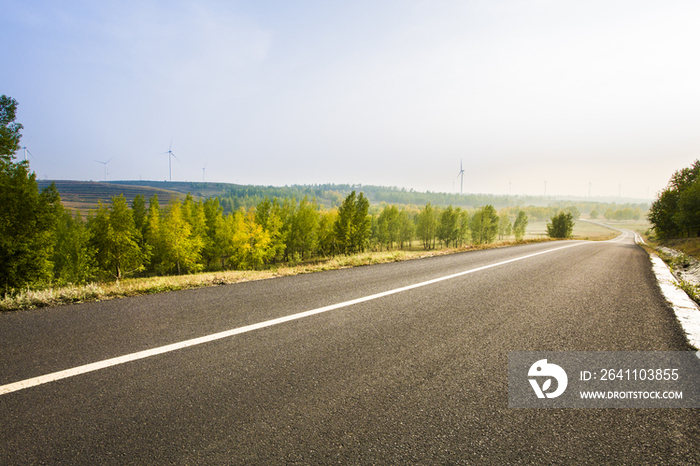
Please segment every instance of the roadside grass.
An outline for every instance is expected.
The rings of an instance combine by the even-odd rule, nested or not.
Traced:
[[[677,238],[660,240],[654,236],[650,223],[637,223],[623,228],[633,229],[642,235],[645,241],[650,245],[654,252],[664,258],[664,253],[658,250],[658,247],[667,247],[681,252],[686,255],[694,258],[700,261],[700,237],[681,238]]]
[[[683,279],[678,279],[679,283],[678,283],[677,287],[684,291],[690,298],[698,304],[700,304],[700,286],[689,282]]]
[[[689,256],[700,259],[700,237],[694,238],[681,238],[666,240],[658,242],[655,242],[656,244],[678,250]]]
[[[173,276],[129,278],[114,282],[91,283],[84,285],[70,285],[66,286],[19,290],[0,297],[0,312],[13,311],[59,305],[101,301],[119,298],[214,286],[331,270],[367,265],[393,262],[444,255],[475,250],[490,249],[537,242],[548,241],[547,237],[516,242],[503,240],[490,244],[428,250],[396,250],[373,252],[308,261],[293,266],[287,265],[272,265],[263,270],[230,270]]]
[[[684,279],[681,272],[687,269],[691,264],[691,259],[700,260],[700,238],[680,238],[660,240],[655,237],[650,229],[651,225],[647,223],[635,226],[635,231],[639,232],[644,238],[647,244],[642,244],[647,253],[659,256],[670,268],[673,274],[678,282],[676,286],[687,294],[696,303],[700,304],[700,285]],[[661,249],[663,247],[669,248],[680,252],[680,255],[673,255],[668,253]]]
[[[683,291],[695,302],[700,304],[700,285],[684,279],[683,273],[691,264],[690,256],[683,252],[679,255],[672,255],[652,245],[643,245],[646,251],[650,254],[656,254],[668,265],[677,281],[676,287]],[[671,247],[664,244],[662,245],[665,247]],[[677,248],[672,248],[677,250]]]

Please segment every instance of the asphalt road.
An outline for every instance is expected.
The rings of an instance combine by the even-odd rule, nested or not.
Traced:
[[[322,313],[1,395],[0,400],[0,464],[193,464],[700,464],[700,420],[696,409],[508,409],[507,358],[509,351],[680,351],[689,349],[671,311],[656,285],[647,254],[627,234],[616,241],[543,243],[127,299],[0,314],[0,385],[343,302],[482,267],[481,270]]]

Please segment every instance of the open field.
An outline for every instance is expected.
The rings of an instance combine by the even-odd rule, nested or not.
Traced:
[[[644,220],[638,220],[616,221],[608,221],[604,219],[598,221],[616,228],[627,229],[638,233],[643,235],[651,228],[651,224]]]
[[[121,185],[109,183],[65,180],[54,180],[64,206],[73,210],[78,210],[84,213],[92,209],[96,209],[99,201],[107,204],[113,196],[124,195],[129,205],[137,195],[142,194],[147,200],[157,193],[160,205],[165,205],[174,197],[184,197],[180,192],[145,186],[137,186]],[[39,190],[49,186],[52,180],[37,180]]]
[[[604,240],[610,239],[618,235],[617,231],[598,223],[589,222],[584,220],[579,220],[575,222],[573,232],[573,239]],[[546,227],[547,221],[529,221],[527,229],[525,239],[538,239],[547,238],[547,231]],[[626,226],[620,226],[620,228],[632,229]]]
[[[194,197],[214,197],[224,194],[230,187],[235,185],[228,183],[204,182],[190,182],[168,181],[151,181],[122,180],[118,181],[110,181],[106,183],[134,187],[146,187],[161,190],[171,191],[183,194],[191,193]]]

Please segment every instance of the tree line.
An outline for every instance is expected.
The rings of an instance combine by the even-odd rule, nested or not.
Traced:
[[[371,207],[363,192],[352,191],[338,200],[337,206],[329,208],[320,204],[314,196],[275,198],[266,197],[253,206],[226,212],[218,198],[196,199],[189,194],[182,199],[174,197],[163,207],[156,195],[147,201],[143,195],[136,196],[130,206],[122,194],[84,215],[65,209],[53,184],[39,191],[35,173],[30,171],[28,162],[16,160],[22,125],[15,122],[17,102],[3,95],[0,99],[0,286],[7,291],[30,286],[39,287],[55,284],[80,284],[95,280],[121,279],[127,276],[195,273],[204,270],[239,269],[256,269],[277,263],[295,263],[313,258],[355,254],[369,249],[384,250],[407,248],[416,240],[426,249],[488,243],[511,235],[521,241],[529,220],[524,211],[508,210],[500,213],[490,204],[475,210],[451,206],[441,207],[428,203],[420,208],[385,204]]]
[[[174,198],[163,208],[155,194],[147,203],[143,195],[138,195],[129,206],[123,196],[113,197],[109,204],[101,204],[84,219],[80,214],[61,209],[56,223],[54,251],[51,255],[55,283],[82,283],[96,279],[119,279],[131,275],[156,275],[193,273],[205,270],[240,269],[260,269],[270,264],[299,262],[304,260],[360,253],[368,249],[387,250],[408,248],[415,239],[426,249],[488,243],[499,237],[523,238],[528,220],[522,210],[513,221],[506,213],[498,214],[490,204],[472,212],[451,206],[442,208],[429,204],[420,209],[399,208],[396,204],[372,208],[364,194],[353,191],[342,202],[338,208],[324,209],[313,199],[264,199],[256,207],[225,213],[217,198],[195,200],[190,194],[183,199]]]
[[[647,217],[652,225],[657,236],[661,239],[694,236],[700,236],[700,160],[696,160],[691,166],[677,171],[673,174],[666,188],[658,194],[656,199],[652,204]]]

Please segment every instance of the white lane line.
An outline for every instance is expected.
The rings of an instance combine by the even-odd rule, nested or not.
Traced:
[[[209,342],[303,318],[341,308],[369,301],[447,280],[537,256],[585,244],[597,244],[594,242],[579,242],[515,258],[422,282],[367,296],[303,312],[209,335],[172,344],[108,359],[85,365],[32,378],[0,386],[0,395],[87,373],[141,359]]]

